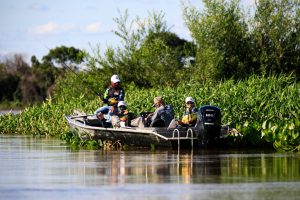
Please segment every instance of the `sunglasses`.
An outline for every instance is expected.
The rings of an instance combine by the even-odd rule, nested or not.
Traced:
[[[185,103],[187,104],[193,104],[193,102],[189,101],[187,102]]]

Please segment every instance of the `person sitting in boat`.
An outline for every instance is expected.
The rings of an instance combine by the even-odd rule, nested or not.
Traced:
[[[194,126],[197,122],[197,114],[198,110],[195,106],[195,100],[191,97],[187,97],[185,100],[185,111],[181,120],[178,120],[178,124],[184,126],[189,126],[187,127]]]
[[[110,111],[106,114],[101,113],[103,112],[99,112],[96,116],[97,119],[100,120],[100,124],[99,124],[101,127],[110,128],[112,127],[112,119],[113,113],[110,112]],[[116,111],[115,109],[114,111]]]
[[[122,127],[129,126],[129,112],[127,108],[126,102],[124,101],[119,101],[118,103],[118,107],[117,112],[112,113],[111,122],[113,127]]]
[[[98,118],[101,118],[100,114],[101,115],[110,113],[109,112],[113,113],[117,108],[117,105],[119,101],[124,101],[125,93],[123,88],[121,87],[120,82],[121,82],[118,76],[116,74],[111,77],[111,82],[105,93],[103,97],[100,94],[99,96],[102,101],[108,105],[101,107],[97,109],[94,113]]]
[[[154,98],[154,102],[153,107],[155,107],[155,111],[152,113],[150,113],[145,117],[144,122],[145,126],[154,127],[164,127],[168,126],[174,117],[174,113],[173,109],[171,105],[165,105],[165,103],[162,97],[159,96]]]

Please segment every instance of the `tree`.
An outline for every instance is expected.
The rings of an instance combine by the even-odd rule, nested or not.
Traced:
[[[137,17],[135,20],[130,21],[128,11],[114,19],[117,24],[118,29],[113,32],[121,39],[122,46],[117,47],[116,49],[108,48],[103,56],[97,54],[96,63],[94,58],[90,58],[90,69],[94,70],[106,80],[108,80],[108,76],[117,72],[125,82],[133,82],[140,87],[148,87],[160,85],[176,85],[184,74],[183,61],[186,57],[195,56],[193,43],[187,41],[179,38],[176,34],[170,32],[162,12],[156,13],[157,12],[149,13],[149,17],[143,20]],[[94,67],[99,64],[99,68]]]
[[[60,67],[65,68],[66,66],[70,66],[75,67],[75,65],[81,64],[84,60],[85,53],[81,50],[73,47],[60,46],[53,49],[50,49],[49,53],[42,58],[42,60],[45,64],[49,64],[56,67]]]
[[[256,52],[255,58],[259,61],[260,69],[261,74],[289,72],[296,72],[299,78],[300,72],[300,46],[299,48],[300,40],[300,0],[256,0],[256,8],[255,15],[253,20],[252,35],[254,39]]]
[[[32,79],[35,84],[36,82],[36,88],[40,97],[40,99],[44,100],[48,97],[52,94],[48,94],[48,90],[54,85],[55,81],[59,76],[63,74],[63,70],[60,68],[55,67],[48,62],[46,62],[40,63],[36,57],[32,55],[31,59],[32,65],[31,63],[32,69]]]
[[[20,79],[19,77],[10,73],[8,73],[5,64],[1,63],[0,63],[0,101],[11,101],[18,100],[15,98],[17,98],[16,94],[17,92]]]
[[[30,103],[35,100],[40,99],[38,95],[37,87],[33,84],[35,84],[32,78],[32,70],[28,64],[24,61],[24,57],[20,54],[16,54],[12,57],[7,59],[5,63],[6,69],[8,74],[10,74],[11,79],[11,83],[6,83],[6,88],[10,84],[12,84],[18,82],[18,84],[14,92],[13,91],[13,96],[17,98],[12,99],[14,100],[19,100],[23,103],[25,104]],[[31,92],[28,91],[30,90]]]
[[[141,46],[134,55],[139,58],[138,60],[140,69],[139,80],[147,83],[151,86],[176,86],[179,82],[184,80],[189,79],[187,72],[187,68],[185,68],[185,59],[191,57],[195,55],[193,43],[187,41],[180,38],[174,33],[170,32],[166,32],[152,33],[150,32],[147,36],[143,42]]]
[[[179,67],[184,67],[183,58],[194,57],[195,55],[195,51],[196,47],[195,44],[184,39],[179,38],[176,34],[168,31],[167,32],[151,33],[148,34],[144,41],[142,46],[150,46],[154,43],[159,40],[161,41],[167,46],[172,49],[172,51],[177,55],[176,60],[183,64]]]
[[[20,76],[30,75],[31,71],[30,66],[26,63],[23,55],[19,54],[15,54],[10,57],[7,57],[5,62],[4,64],[6,67],[7,72],[11,74],[18,75],[16,76],[22,77]]]
[[[249,38],[247,35],[247,25],[239,6],[239,1],[235,0],[228,1],[222,0],[203,0],[205,8],[203,12],[199,11],[194,6],[185,6],[184,13],[185,21],[197,45],[196,64],[195,71],[202,72],[194,75],[195,79],[204,81],[209,79],[212,80],[216,80],[224,78],[243,78],[252,71],[251,64],[251,52],[249,52],[250,42]]]
[[[72,47],[61,46],[53,49],[50,49],[49,53],[42,58],[42,64],[34,57],[31,59],[34,71],[35,80],[41,84],[39,84],[42,95],[45,99],[49,94],[49,89],[53,87],[56,79],[60,76],[62,76],[67,69],[73,72],[78,70],[80,64],[84,62],[85,52],[79,49]]]

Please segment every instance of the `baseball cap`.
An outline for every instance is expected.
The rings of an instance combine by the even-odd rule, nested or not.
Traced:
[[[121,82],[118,76],[119,75],[114,74],[111,78],[111,82],[115,83],[120,82]]]
[[[118,103],[118,107],[123,106],[127,107],[125,106],[127,106],[125,101],[119,101]]]
[[[193,98],[192,97],[188,97],[185,99],[185,103],[190,102],[194,103],[195,102]]]

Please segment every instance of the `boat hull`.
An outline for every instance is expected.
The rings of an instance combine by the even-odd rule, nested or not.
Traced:
[[[110,141],[114,142],[118,141],[122,144],[125,144],[130,146],[145,147],[149,147],[153,145],[157,147],[171,147],[175,148],[182,147],[192,147],[197,145],[198,139],[191,128],[190,130],[186,129],[179,130],[163,128],[143,128],[133,127],[111,128],[107,128],[95,126],[87,125],[85,121],[84,117],[79,117],[65,116],[68,122],[71,130],[77,133],[82,140],[87,140],[94,139],[92,140]]]

